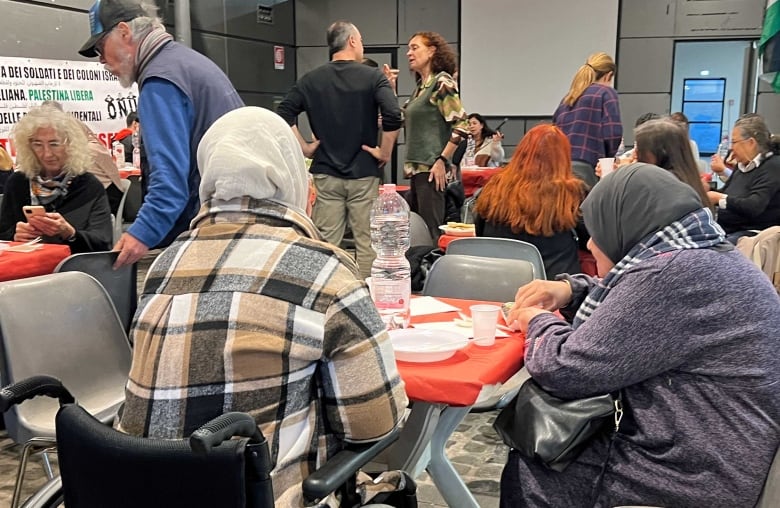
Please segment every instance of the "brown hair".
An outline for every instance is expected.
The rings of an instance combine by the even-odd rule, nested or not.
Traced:
[[[581,66],[575,74],[568,92],[562,102],[572,107],[577,100],[590,85],[597,81],[610,72],[614,74],[616,67],[612,58],[603,52],[590,55],[585,64]]]
[[[704,207],[710,207],[711,205],[699,176],[697,163],[694,159],[686,127],[671,119],[655,119],[644,123],[634,130],[636,149],[636,155],[639,162],[652,163],[671,172],[681,181],[691,186],[698,194]],[[650,154],[654,160],[650,162]]]
[[[422,38],[423,42],[426,47],[434,47],[435,50],[431,58],[431,70],[434,75],[443,71],[453,76],[457,70],[457,55],[453,49],[441,35],[435,32],[416,32],[409,40],[411,41],[413,38],[418,36]],[[420,80],[420,73],[416,73],[416,80]]]
[[[573,175],[571,168],[571,149],[569,140],[559,128],[548,124],[542,124],[534,127],[523,137],[505,169],[493,177],[485,186],[476,203],[475,212],[487,221],[508,224],[515,233],[524,232],[531,235],[548,236],[575,227],[579,216],[579,207],[584,195],[583,183]]]
[[[675,112],[670,115],[670,119],[683,125],[687,127],[689,123],[689,121],[687,117],[684,113],[680,112]]]

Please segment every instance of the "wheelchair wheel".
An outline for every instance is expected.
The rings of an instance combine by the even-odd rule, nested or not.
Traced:
[[[62,481],[59,475],[48,482],[22,504],[22,508],[52,508],[64,506],[64,497],[62,489]]]

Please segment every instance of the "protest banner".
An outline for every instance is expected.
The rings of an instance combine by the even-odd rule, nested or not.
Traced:
[[[69,112],[89,126],[103,143],[110,146],[114,133],[125,127],[126,116],[137,109],[138,90],[135,84],[130,88],[123,88],[117,79],[98,62],[91,62],[10,57],[0,57],[0,144],[15,157],[15,151],[10,141],[10,134],[14,124],[31,108],[49,100],[57,101]]]

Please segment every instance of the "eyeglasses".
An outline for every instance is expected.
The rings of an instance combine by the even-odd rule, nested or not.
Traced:
[[[53,141],[46,143],[38,141],[32,141],[30,144],[32,150],[39,153],[44,151],[47,147],[52,152],[58,151],[64,148],[65,143],[60,141]]]
[[[96,41],[94,46],[94,50],[98,57],[102,57],[104,53],[104,47],[108,36],[113,32],[113,28],[108,30]]]
[[[746,141],[753,138],[743,138],[745,139],[733,140],[732,141],[732,146],[733,146],[741,142]]]

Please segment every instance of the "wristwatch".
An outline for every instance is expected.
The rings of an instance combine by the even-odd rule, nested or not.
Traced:
[[[445,156],[440,154],[441,155],[437,156],[435,160],[440,160],[444,163],[445,167],[449,167],[450,166],[450,162]]]

